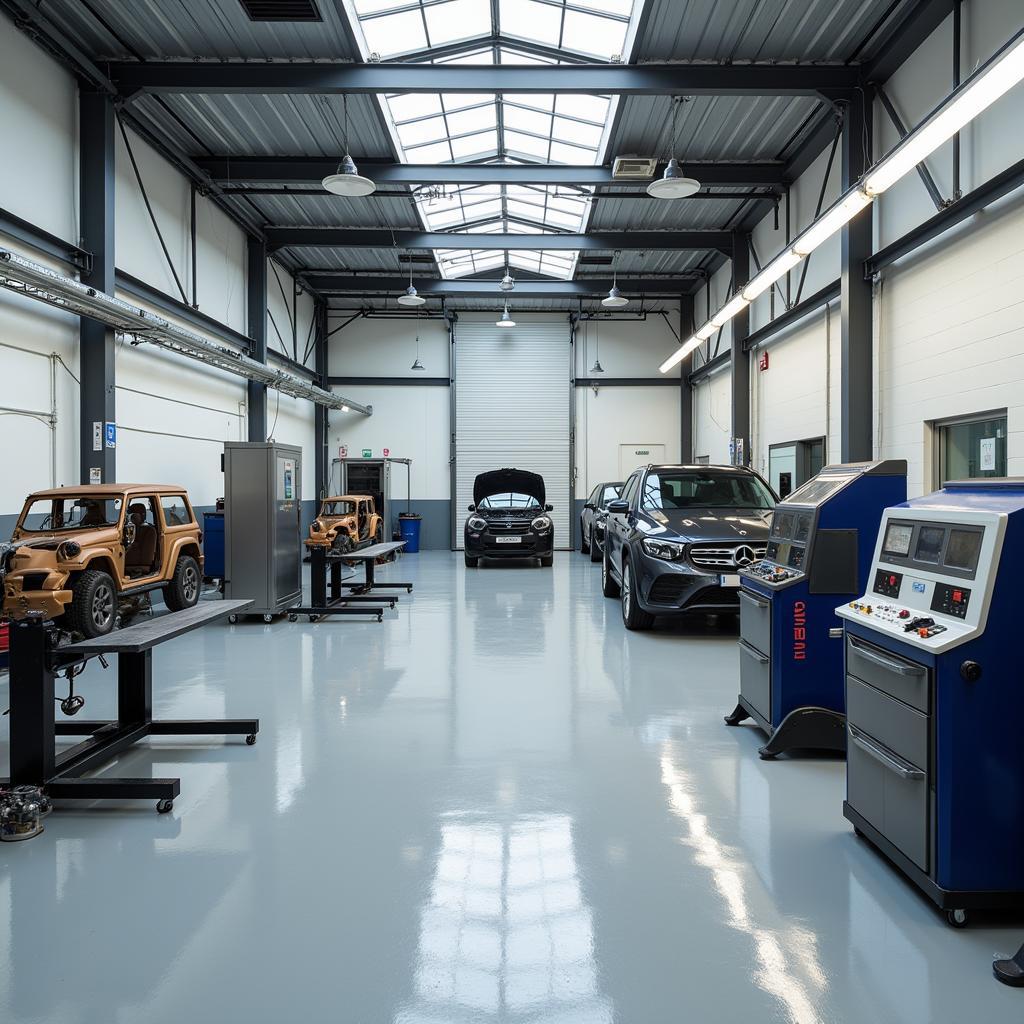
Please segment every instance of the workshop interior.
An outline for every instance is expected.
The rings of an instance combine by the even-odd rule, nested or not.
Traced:
[[[803,1024],[1001,1024],[1024,1017],[1024,734],[1020,725],[1021,655],[1014,646],[1024,566],[1024,12],[1012,0],[0,0],[0,689],[0,1020],[14,1024],[342,1021],[364,1024],[632,1024],[680,1021]]]

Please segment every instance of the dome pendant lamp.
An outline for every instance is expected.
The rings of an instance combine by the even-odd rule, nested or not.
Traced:
[[[677,141],[676,123],[679,98],[673,98],[672,115],[672,151],[669,155],[669,161],[661,178],[649,184],[646,191],[650,196],[660,199],[678,199],[694,195],[702,186],[698,180],[685,176],[674,154]]]
[[[424,297],[419,295],[412,282],[412,263],[410,254],[409,271],[409,285],[406,292],[397,299],[398,304],[404,307],[418,307],[424,305],[426,301]]]
[[[510,315],[507,302],[506,301],[501,317],[497,320],[495,325],[498,327],[509,328],[516,326],[515,322]]]
[[[598,374],[602,374],[605,372],[599,360],[599,322],[595,322],[595,359],[594,364],[590,370],[590,375]]]
[[[420,340],[418,334],[416,337],[416,356],[414,362],[410,368],[413,371],[425,371],[425,367],[420,360],[419,353]]]
[[[322,179],[322,187],[330,193],[344,197],[363,197],[372,194],[376,188],[375,181],[358,173],[358,169],[348,150],[348,127],[347,94],[343,97],[344,121],[344,131],[343,146],[346,151],[336,172]]]
[[[629,304],[629,299],[621,294],[617,286],[617,268],[613,274],[613,285],[609,291],[608,295],[602,300],[602,306],[609,308],[622,308]]]

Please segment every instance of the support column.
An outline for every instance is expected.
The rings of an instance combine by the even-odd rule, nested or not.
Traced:
[[[841,458],[843,462],[870,460],[873,454],[872,285],[865,277],[865,262],[872,254],[873,226],[871,207],[867,207],[841,230],[841,372],[840,389],[841,411]],[[871,161],[872,93],[865,93],[864,100],[857,94],[843,106],[841,188],[843,193],[859,179]]]
[[[680,462],[684,464],[692,463],[693,458],[693,389],[688,379],[693,367],[693,352],[682,359],[680,366]],[[684,293],[680,298],[679,339],[681,344],[686,342],[692,335],[694,328],[694,295]]]
[[[81,275],[82,283],[108,294],[114,295],[115,121],[113,101],[107,94],[82,90],[79,95],[80,119],[80,211],[83,248],[92,253],[92,268]],[[116,482],[115,447],[108,446],[107,425],[115,423],[114,331],[97,321],[82,316],[80,323],[80,478],[82,483]]]
[[[329,426],[327,407],[317,404],[314,406],[315,426],[315,462],[314,469],[317,504],[319,512],[319,501],[326,493],[330,476],[330,460],[328,448]],[[327,355],[327,302],[322,298],[316,298],[314,308],[314,351],[315,365],[319,386],[328,390],[327,378],[328,374]]]
[[[267,363],[267,250],[264,240],[250,236],[247,240],[247,333],[252,342],[250,356],[258,362]],[[250,380],[247,391],[248,419],[248,441],[262,442],[267,440],[266,385]]]
[[[750,466],[750,357],[743,347],[749,335],[749,306],[732,318],[732,339],[730,355],[731,377],[731,463],[738,465]],[[733,295],[749,281],[749,239],[746,233],[737,231],[732,234],[732,261]]]

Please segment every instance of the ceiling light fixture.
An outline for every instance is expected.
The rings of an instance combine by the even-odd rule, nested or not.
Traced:
[[[677,110],[681,99],[675,96],[672,100],[672,128],[671,149],[668,162],[662,177],[648,185],[646,191],[652,197],[665,200],[685,198],[694,194],[701,188],[701,183],[696,179],[685,176],[674,154],[677,143]]]
[[[515,321],[511,319],[507,302],[506,303],[500,319],[496,321],[496,326],[506,328],[516,327]]]
[[[509,267],[506,264],[506,270],[499,287],[504,292],[511,292],[515,286],[515,279],[511,276]]]
[[[398,304],[404,307],[418,307],[424,305],[426,301],[424,297],[419,295],[412,282],[412,262],[410,253],[409,268],[409,285],[404,294],[397,299]]]
[[[613,284],[608,294],[602,301],[602,306],[609,308],[621,308],[629,304],[629,299],[622,295],[617,286],[617,267],[613,273]],[[615,251],[615,259],[620,255],[619,251]]]
[[[425,366],[420,362],[419,354],[420,340],[417,333],[416,340],[416,354],[414,362],[410,368],[413,371],[425,371]]]
[[[948,97],[889,153],[865,173],[861,180],[797,237],[790,246],[771,261],[659,367],[660,372],[667,373],[757,297],[871,204],[873,200],[902,178],[1000,97],[1024,79],[1024,32],[1022,28],[1000,50]]]
[[[595,360],[593,365],[590,370],[590,375],[601,374],[605,372],[599,360],[599,321],[595,321]]]
[[[345,154],[335,173],[322,179],[322,187],[330,193],[345,197],[363,197],[372,194],[376,189],[376,183],[371,179],[359,174],[358,169],[348,150],[348,124],[347,95],[343,95],[344,131],[343,146]]]

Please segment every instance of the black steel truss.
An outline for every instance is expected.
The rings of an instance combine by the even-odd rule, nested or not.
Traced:
[[[606,295],[613,283],[609,278],[584,278],[565,281],[549,280],[517,280],[513,292],[501,292],[498,280],[426,280],[418,278],[414,280],[418,293],[425,297],[483,296],[506,297],[514,302],[516,298],[583,297]],[[356,293],[362,295],[403,293],[408,285],[408,277],[382,277],[357,276],[308,270],[303,277],[319,294]],[[622,291],[628,294],[678,298],[681,291],[690,288],[694,280],[702,277],[696,273],[682,272],[671,278],[619,278],[618,283]]]

